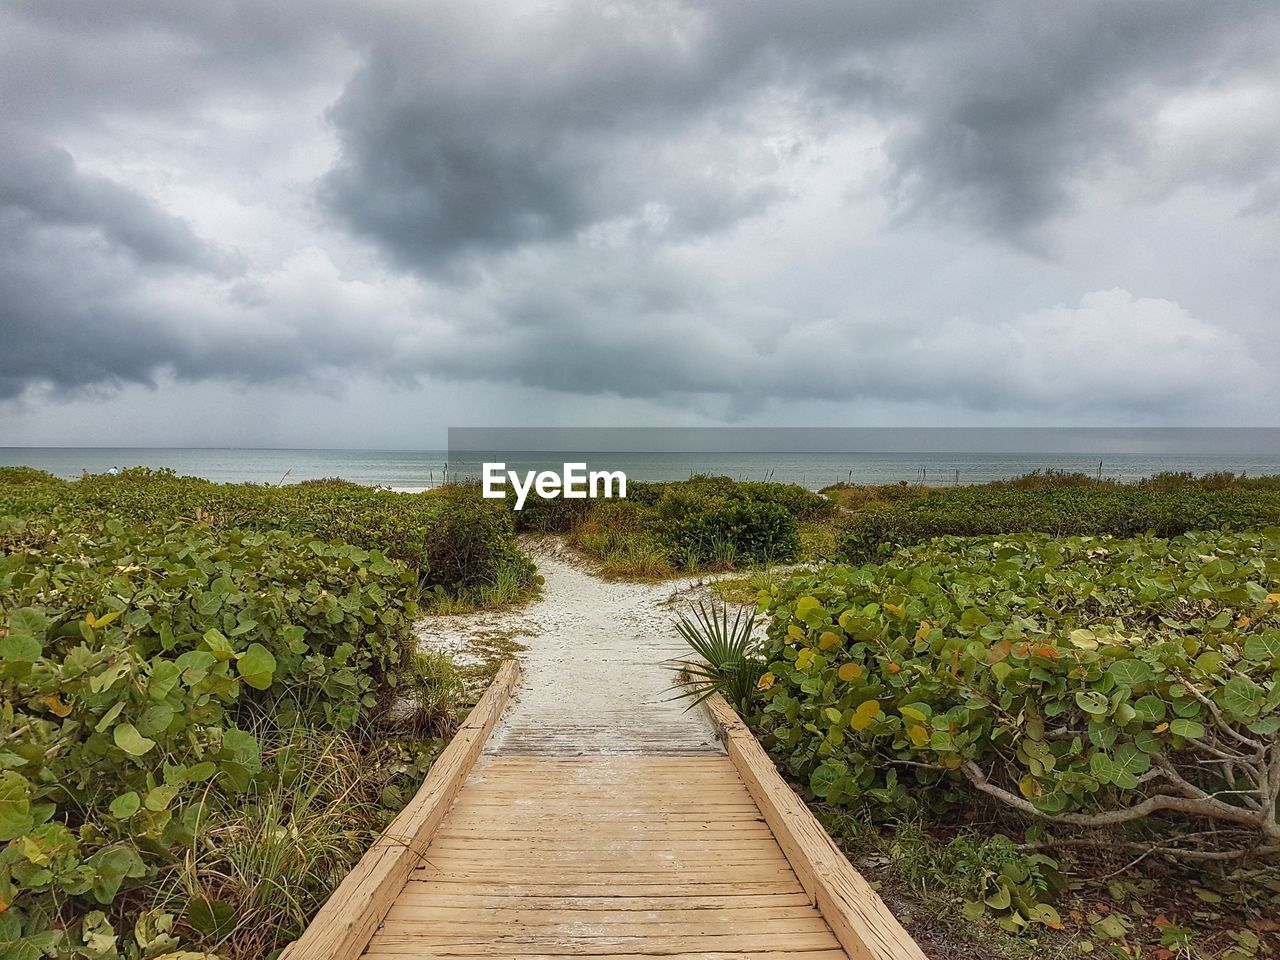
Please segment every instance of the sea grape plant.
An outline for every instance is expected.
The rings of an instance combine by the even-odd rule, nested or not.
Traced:
[[[334,480],[279,486],[216,483],[193,477],[178,477],[170,470],[129,469],[117,476],[100,475],[71,483],[27,468],[0,468],[0,515],[55,517],[62,521],[100,521],[113,517],[163,524],[203,525],[218,530],[285,531],[301,538],[352,544],[401,562],[417,574],[423,586],[461,595],[493,585],[501,576],[514,577],[531,587],[535,573],[532,562],[518,549],[512,515],[503,505],[482,499],[477,485],[456,484],[423,494],[402,493]]]
[[[1021,536],[969,540],[949,537],[899,552],[882,565],[831,568],[793,578],[761,594],[761,607],[771,617],[764,648],[769,670],[760,680],[755,725],[778,760],[816,796],[837,804],[861,804],[887,814],[952,807],[980,793],[1040,823],[1076,829],[1117,827],[1155,817],[1178,825],[1154,841],[1157,847],[1197,853],[1208,840],[1191,826],[1213,824],[1211,855],[1280,855],[1280,529],[1253,533],[1193,533],[1171,539]]]
[[[111,916],[130,889],[150,883],[200,837],[211,808],[250,789],[265,767],[262,746],[253,732],[265,722],[345,730],[394,691],[408,665],[417,586],[415,574],[378,552],[279,532],[220,530],[186,524],[152,528],[111,519],[99,525],[0,518],[0,912],[8,941],[41,945],[52,931],[81,930],[92,916],[132,923],[135,918]],[[199,902],[185,922],[198,928]]]

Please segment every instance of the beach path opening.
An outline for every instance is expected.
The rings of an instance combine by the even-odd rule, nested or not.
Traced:
[[[508,662],[432,770],[419,793],[326,904],[284,960],[391,960],[475,957],[733,958],[771,960],[922,960],[923,954],[867,882],[852,868],[729,706],[717,696],[702,710],[672,698],[670,658],[681,653],[666,603],[673,586],[605,584],[560,558],[538,558],[547,583],[543,599],[523,612],[519,631],[528,644],[519,664]],[[492,630],[499,614],[476,617],[462,629]]]

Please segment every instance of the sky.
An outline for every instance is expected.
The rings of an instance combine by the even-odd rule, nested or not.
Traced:
[[[207,445],[438,448],[449,426],[1275,426],[1280,423],[1280,163],[1280,4],[1234,0],[786,1],[350,0],[8,0],[0,6],[0,445]]]

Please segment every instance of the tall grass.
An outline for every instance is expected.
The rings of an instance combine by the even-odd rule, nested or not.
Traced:
[[[267,957],[300,935],[306,924],[416,788],[441,745],[439,741],[418,741],[388,737],[385,732],[362,737],[298,728],[279,735],[269,756],[272,777],[254,782],[236,805],[220,804],[206,808],[203,825],[172,870],[165,874],[151,900],[155,914],[185,917],[176,934],[227,960],[257,960]]]
[[[471,613],[480,610],[497,609],[525,602],[534,598],[541,592],[542,577],[532,573],[524,562],[499,563],[485,581],[476,586],[453,591],[438,587],[423,594],[421,602],[423,612],[433,615],[453,615]]]
[[[597,561],[604,576],[612,578],[645,580],[669,577],[675,572],[666,546],[644,525],[642,517],[632,505],[602,502],[597,504],[593,511],[573,525],[568,536],[569,544]]]

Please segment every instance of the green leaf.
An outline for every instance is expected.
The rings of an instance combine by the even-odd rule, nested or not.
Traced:
[[[101,904],[108,904],[113,901],[124,880],[128,878],[136,879],[147,875],[146,867],[134,849],[121,843],[97,850],[86,862],[96,872],[92,888],[93,897]]]
[[[1248,720],[1257,716],[1265,703],[1265,693],[1259,685],[1247,677],[1234,677],[1223,686],[1215,698],[1219,705],[1239,719]]]
[[[176,663],[168,660],[154,660],[151,666],[147,687],[147,695],[154,700],[164,700],[178,684],[181,676],[181,670]]]
[[[1154,755],[1162,752],[1162,745],[1159,738],[1153,731],[1147,730],[1142,730],[1137,732],[1134,737],[1134,746],[1143,752],[1149,755]]]
[[[1244,654],[1247,660],[1262,663],[1267,663],[1280,657],[1280,631],[1270,631],[1265,635],[1250,637],[1244,645]]]
[[[156,736],[165,732],[172,723],[175,715],[174,710],[166,704],[160,703],[151,705],[142,714],[138,722],[139,732],[147,736]]]
[[[1007,885],[1001,883],[997,891],[993,894],[985,898],[986,905],[996,910],[1005,910],[1010,907],[1012,900],[1011,893]]]
[[[23,836],[34,828],[34,824],[28,791],[30,785],[27,779],[13,771],[7,770],[0,774],[0,841],[12,840]]]
[[[165,810],[177,796],[179,788],[175,785],[163,784],[155,787],[148,791],[145,801],[145,805],[148,810],[154,812],[160,812]]]
[[[1156,696],[1149,694],[1139,699],[1134,705],[1137,719],[1149,724],[1156,724],[1164,720],[1167,714],[1166,706],[1163,700]]]
[[[1128,926],[1118,915],[1113,913],[1092,925],[1094,930],[1098,935],[1108,939],[1119,939],[1124,937],[1128,930]]]
[[[1081,649],[1088,650],[1094,650],[1098,648],[1099,644],[1093,631],[1086,629],[1076,629],[1071,631],[1068,637],[1069,641],[1075,646]]]
[[[232,904],[200,897],[189,900],[186,918],[189,924],[198,931],[213,939],[223,937],[235,927],[236,909]]]
[[[1131,659],[1114,661],[1108,669],[1116,683],[1132,688],[1151,681],[1155,678],[1155,673],[1149,665],[1141,660]]]
[[[13,610],[9,615],[6,635],[0,639],[0,660],[27,662],[33,662],[41,658],[49,622],[48,618],[39,610],[27,607]]]
[[[219,661],[225,661],[231,659],[234,654],[234,647],[221,631],[212,628],[204,634],[203,639],[211,654]]]
[[[1199,739],[1205,735],[1206,731],[1202,723],[1196,720],[1183,718],[1172,720],[1169,728],[1171,733],[1181,737]]]
[[[187,770],[185,777],[186,782],[202,782],[207,780],[214,776],[217,772],[217,765],[211,761],[204,761],[194,765]]]
[[[1062,929],[1063,925],[1059,914],[1054,907],[1046,903],[1035,903],[1027,911],[1028,918],[1033,921],[1038,922],[1053,929]]]
[[[835,765],[824,763],[815,769],[810,776],[809,781],[810,788],[814,795],[821,798],[826,798],[831,792],[838,780],[843,776],[847,774],[847,770]]]
[[[808,622],[811,617],[820,612],[825,615],[822,605],[817,599],[811,596],[803,596],[796,602],[795,609],[795,618]]]
[[[206,678],[210,669],[217,663],[217,658],[207,650],[192,650],[184,653],[177,658],[176,665],[182,672],[182,681],[189,687],[194,686]]]
[[[113,731],[113,738],[116,745],[127,753],[135,757],[144,755],[155,746],[155,741],[141,735],[133,724],[125,722],[116,726]]]
[[[240,675],[249,686],[261,690],[268,689],[271,685],[277,665],[276,659],[264,645],[255,642],[250,645],[237,661],[237,669]]]
[[[130,818],[140,809],[141,803],[138,793],[134,791],[130,791],[115,798],[111,803],[109,808],[112,816],[120,820],[126,820]]]
[[[1123,789],[1136,789],[1139,784],[1138,777],[1148,771],[1151,765],[1150,757],[1135,746],[1128,744],[1122,744],[1115,749],[1112,758],[1113,768],[1110,782]]]
[[[230,754],[231,758],[242,765],[251,772],[255,773],[261,770],[261,749],[258,740],[251,734],[236,728],[230,728],[223,735],[222,742],[223,750]]]
[[[1267,736],[1280,732],[1280,713],[1272,716],[1264,718],[1249,724],[1247,729],[1254,733]]]
[[[1096,691],[1076,691],[1075,700],[1078,707],[1085,712],[1095,716],[1105,715],[1108,711],[1109,703],[1106,696]]]

